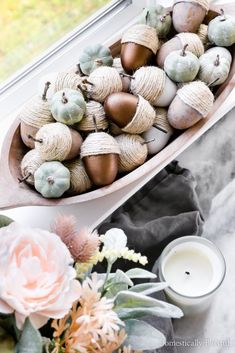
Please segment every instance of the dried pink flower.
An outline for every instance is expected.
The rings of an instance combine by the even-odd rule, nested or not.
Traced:
[[[76,220],[74,216],[60,215],[57,219],[52,229],[55,234],[59,235],[62,240],[68,248],[75,261],[79,262],[84,263],[88,262],[98,249],[100,243],[99,236],[97,232],[98,231],[90,232],[87,228],[83,228],[79,231],[77,230],[76,225]]]

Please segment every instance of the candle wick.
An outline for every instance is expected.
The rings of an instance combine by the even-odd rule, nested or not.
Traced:
[[[190,272],[189,271],[185,271],[186,276],[187,275],[190,275]]]

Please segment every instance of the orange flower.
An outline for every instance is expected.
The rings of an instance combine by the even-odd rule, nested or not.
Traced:
[[[90,232],[87,228],[83,228],[79,231],[77,230],[76,225],[76,219],[72,216],[60,215],[55,222],[52,228],[52,230],[55,234],[59,235],[62,240],[68,248],[75,261],[79,262],[84,263],[88,262],[98,249],[100,243],[98,234],[96,231]]]

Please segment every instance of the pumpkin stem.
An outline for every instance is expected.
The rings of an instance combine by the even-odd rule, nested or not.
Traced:
[[[96,59],[95,62],[97,65],[103,65],[103,61],[100,59]]]
[[[188,46],[188,44],[185,44],[182,50],[181,55],[182,56],[186,56],[186,49]]]
[[[220,20],[221,22],[226,20],[226,17],[223,9],[220,9],[221,15],[221,19]]]
[[[50,84],[51,86],[51,81],[50,83],[49,81],[45,83],[44,91],[43,92],[42,99],[43,101],[47,101],[47,97],[46,97]]]
[[[52,185],[56,182],[55,181],[53,176],[48,176],[47,178],[47,182],[51,185]]]
[[[148,22],[148,21],[150,13],[149,10],[147,10],[145,20],[147,26]]]
[[[29,134],[27,137],[30,139],[32,139],[34,142],[43,143],[43,139],[37,139],[33,137],[33,136]]]
[[[135,79],[135,77],[131,75],[124,73],[120,73],[120,76],[127,77],[131,79]]]
[[[77,71],[76,69],[75,74],[79,75],[83,75],[82,70],[81,72],[80,64],[78,64],[76,65]]]
[[[160,126],[161,125],[155,124],[153,126],[158,129],[158,130],[163,132],[166,133],[168,132]]]
[[[21,183],[27,180],[27,179],[33,174],[29,173],[24,177],[22,178],[18,178],[18,182]]]
[[[219,54],[218,54],[215,61],[214,60],[214,65],[217,66],[221,65],[220,64],[220,58]]]
[[[63,92],[62,95],[62,103],[64,104],[68,103],[68,99],[65,94],[65,92]]]
[[[155,138],[141,142],[141,145],[145,145],[155,141]]]
[[[169,12],[167,13],[162,16],[161,16],[160,20],[162,23],[166,21],[166,17],[170,15]]]
[[[208,84],[207,86],[210,87],[216,82],[220,79],[219,77],[217,78]]]
[[[95,127],[95,131],[97,134],[98,130],[97,123],[95,115],[93,115],[92,119],[93,117],[93,122]]]

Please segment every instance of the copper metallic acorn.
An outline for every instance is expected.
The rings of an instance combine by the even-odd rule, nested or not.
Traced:
[[[178,90],[176,96],[172,102],[168,110],[168,120],[171,126],[177,129],[186,129],[192,126],[202,119],[206,117],[212,108],[213,106],[214,97],[208,86],[204,83],[200,81],[195,81],[188,84],[185,84],[182,88]]]
[[[106,100],[104,107],[106,114],[117,126],[121,128],[123,132],[135,134],[141,133],[149,129],[152,125],[154,121],[155,117],[155,112],[153,108],[148,101],[139,95],[135,96],[131,94],[122,92],[110,95]]]
[[[172,15],[173,24],[175,29],[178,33],[183,32],[191,32],[196,33],[204,19],[207,12],[209,8],[209,0],[175,0],[174,3]]]
[[[120,150],[118,145],[114,138],[108,134],[103,132],[95,132],[88,135],[88,136],[82,145],[81,150],[81,157],[87,173],[92,182],[97,186],[105,186],[111,184],[115,179],[118,172],[118,163]]]
[[[159,41],[157,35],[156,29],[144,24],[140,24],[130,27],[122,37],[121,44],[122,44],[121,51],[121,59],[122,65],[124,69],[127,73],[132,73],[140,67],[148,64],[156,53],[159,47]]]

